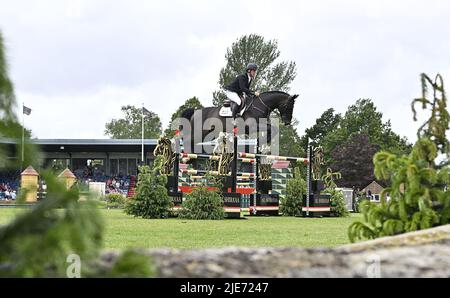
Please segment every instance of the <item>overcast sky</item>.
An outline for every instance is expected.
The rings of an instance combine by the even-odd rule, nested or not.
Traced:
[[[342,113],[359,98],[372,98],[386,120],[390,119],[395,131],[413,141],[418,123],[413,122],[410,107],[411,100],[420,95],[420,73],[425,72],[434,76],[438,71],[450,83],[450,0],[394,0],[266,1],[262,0],[248,1],[178,1],[42,0],[36,1],[0,0],[0,29],[4,36],[10,67],[10,75],[14,83],[19,105],[23,102],[34,111],[25,118],[25,125],[33,130],[33,136],[40,138],[104,138],[104,125],[110,120],[121,116],[120,107],[127,104],[145,106],[159,115],[165,127],[175,109],[190,97],[197,96],[204,105],[211,105],[212,92],[218,89],[219,70],[225,65],[225,50],[240,36],[253,33],[278,40],[282,60],[296,61],[299,74],[291,86],[291,93],[301,94],[293,115],[300,121],[299,132],[312,125],[325,110],[331,107]]]

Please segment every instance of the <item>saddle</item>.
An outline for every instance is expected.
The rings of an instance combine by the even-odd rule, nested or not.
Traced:
[[[223,104],[219,112],[220,117],[226,117],[224,118],[232,117],[232,105],[237,103],[231,101],[231,100],[225,100]],[[251,104],[253,101],[254,97],[248,97],[246,100],[241,102],[241,105],[237,114],[237,116],[243,116],[245,112]]]

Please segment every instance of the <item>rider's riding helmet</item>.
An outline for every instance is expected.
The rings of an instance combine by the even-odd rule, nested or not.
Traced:
[[[249,63],[247,66],[247,70],[246,68],[247,71],[251,70],[255,70],[255,72],[258,68],[257,64],[253,63]]]

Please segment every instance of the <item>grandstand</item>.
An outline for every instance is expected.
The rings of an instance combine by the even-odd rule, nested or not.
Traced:
[[[45,169],[52,168],[57,172],[69,168],[77,177],[81,184],[89,182],[106,182],[106,193],[119,193],[129,196],[133,195],[138,166],[142,164],[141,158],[142,140],[138,139],[130,139],[126,140],[118,139],[36,139],[30,141],[39,146],[42,153],[37,170],[39,172]],[[20,169],[5,171],[0,170],[0,182],[4,185],[8,185],[13,189],[17,190],[19,185],[20,173]],[[154,159],[153,152],[158,140],[148,139],[144,141],[144,154],[145,164],[150,165]],[[14,140],[2,139],[0,142],[4,147],[8,148],[9,159],[15,159],[15,155],[17,142]]]

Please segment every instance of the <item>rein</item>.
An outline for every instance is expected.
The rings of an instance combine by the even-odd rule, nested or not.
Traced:
[[[268,110],[269,114],[273,110],[265,104],[262,100],[260,96],[257,97],[263,106]],[[263,113],[264,115],[266,112],[260,109],[256,106],[254,105],[254,101],[253,100],[251,106],[255,107],[254,108],[255,109]]]

